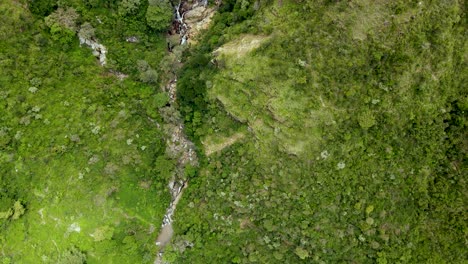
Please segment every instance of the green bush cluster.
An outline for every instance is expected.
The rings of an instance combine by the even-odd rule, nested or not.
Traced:
[[[45,24],[50,28],[50,32],[54,40],[56,40],[64,44],[68,44],[73,40],[75,35],[78,30],[77,24],[77,20],[79,17],[79,15],[74,8],[70,8],[62,9],[64,8],[59,8],[51,14],[45,18]]]

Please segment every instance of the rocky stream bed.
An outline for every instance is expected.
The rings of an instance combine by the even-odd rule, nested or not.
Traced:
[[[172,225],[173,221],[173,217],[178,203],[182,196],[184,190],[188,185],[188,181],[184,174],[186,166],[190,165],[194,167],[198,166],[198,158],[195,150],[195,146],[187,137],[184,133],[184,125],[179,113],[175,106],[177,91],[177,75],[164,85],[163,89],[169,96],[169,104],[159,111],[165,122],[162,126],[165,133],[167,146],[166,152],[175,159],[177,160],[177,164],[174,175],[168,184],[168,187],[171,194],[171,201],[167,209],[161,224],[161,229],[155,242],[159,249],[155,258],[154,264],[163,264],[163,260],[164,248],[171,240],[173,233]],[[195,38],[200,32],[208,27],[216,8],[208,7],[208,0],[180,0],[177,4],[173,4],[174,12],[174,18],[170,32],[166,37],[172,39],[176,36],[179,40],[179,45],[187,45],[196,43]],[[105,66],[107,62],[106,56],[108,51],[106,47],[94,39],[88,39],[80,37],[80,45],[85,45],[92,49],[94,55],[102,66]],[[125,74],[110,70],[120,79],[127,77]],[[132,42],[132,38],[126,40]],[[157,124],[159,128],[162,125]]]
[[[165,92],[169,94],[169,105],[159,111],[165,121],[164,130],[167,137],[167,153],[177,159],[177,167],[173,178],[168,185],[172,198],[163,220],[160,232],[155,242],[160,248],[155,260],[155,264],[163,263],[163,255],[165,246],[170,242],[173,234],[172,224],[174,215],[178,202],[181,198],[184,190],[188,185],[188,181],[185,177],[184,173],[186,165],[198,166],[198,158],[195,151],[195,146],[187,137],[184,133],[184,125],[179,113],[175,106],[177,91],[177,76],[168,81],[164,87]],[[195,36],[202,30],[207,28],[215,10],[214,8],[207,8],[207,0],[199,1],[181,1],[176,5],[174,5],[174,16],[173,29],[171,33],[178,35],[180,41],[180,45],[187,45],[194,42]],[[169,117],[166,113],[172,113]]]

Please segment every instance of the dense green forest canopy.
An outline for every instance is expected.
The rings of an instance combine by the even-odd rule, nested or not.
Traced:
[[[197,263],[203,258],[215,263],[450,263],[463,263],[467,258],[467,129],[467,73],[466,8],[463,1],[362,1],[226,1],[203,40],[191,53],[179,80],[180,107],[186,118],[187,130],[209,155],[178,211],[177,236],[173,244],[172,260],[176,263]]]
[[[209,26],[190,47],[182,46],[168,34],[178,1],[150,0],[8,0],[0,1],[0,260],[4,263],[152,263],[159,249],[154,243],[170,198],[166,185],[176,169],[174,158],[167,154],[164,130],[166,119],[157,111],[166,105],[169,97],[159,89],[168,81],[177,79],[177,106],[185,123],[185,132],[196,145],[201,165],[187,173],[190,180],[174,216],[174,238],[164,252],[165,260],[172,263],[465,263],[468,258],[467,126],[468,94],[466,4],[460,0],[422,1],[374,1],[226,0],[208,3],[217,10]],[[107,49],[105,64],[81,40],[103,44]]]
[[[165,38],[146,26],[144,17],[121,22],[117,3],[111,6],[85,4],[81,1],[1,1],[0,10],[0,148],[0,263],[90,263],[153,263],[156,250],[154,241],[170,198],[167,188],[169,173],[156,167],[156,160],[171,160],[165,153],[165,142],[162,131],[155,124],[159,120],[155,98],[162,98],[153,84],[155,69],[165,54]],[[79,44],[77,35],[98,40],[110,47],[107,68],[101,67],[89,48]],[[127,43],[123,37],[138,36],[140,43]],[[125,71],[129,78],[120,81],[115,70]],[[146,66],[139,73],[138,63]]]

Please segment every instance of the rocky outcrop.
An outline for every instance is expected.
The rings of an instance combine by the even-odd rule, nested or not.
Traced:
[[[215,8],[208,8],[204,5],[201,5],[197,3],[193,5],[191,10],[187,11],[184,15],[184,21],[189,29],[187,37],[190,43],[196,43],[195,39],[200,33],[202,31],[208,28],[213,16],[215,13]]]
[[[84,45],[83,44],[89,47],[93,50],[93,55],[98,58],[100,63],[102,66],[106,65],[107,61],[107,57],[106,56],[107,52],[107,48],[103,45],[94,40],[90,39],[86,39],[82,37],[79,37],[80,45]]]
[[[134,43],[138,43],[140,41],[138,37],[134,36],[130,36],[132,37],[127,37],[126,40],[127,42]]]
[[[179,4],[174,7],[175,18],[171,34],[178,34],[180,37],[180,44],[183,45],[189,43],[196,43],[195,38],[202,30],[207,29],[215,12],[216,8],[207,8],[207,1],[190,1],[180,1]]]

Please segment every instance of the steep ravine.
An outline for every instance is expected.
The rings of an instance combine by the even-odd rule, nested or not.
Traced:
[[[184,173],[187,165],[198,166],[198,159],[195,150],[195,146],[187,137],[184,133],[184,125],[179,113],[175,106],[177,91],[177,76],[168,81],[164,87],[164,91],[169,94],[169,105],[159,110],[165,122],[164,129],[167,136],[167,150],[168,154],[177,159],[177,166],[173,177],[169,184],[169,187],[172,198],[163,220],[160,232],[155,242],[160,248],[154,263],[157,264],[163,263],[163,255],[165,246],[170,242],[173,234],[172,221],[173,223],[173,215],[184,190],[189,185]],[[200,31],[208,26],[215,9],[206,7],[207,0],[194,1],[190,3],[183,1],[174,6],[174,15],[175,19],[173,24],[174,28],[173,32],[179,36],[181,46],[190,43],[194,43],[192,40]]]
[[[163,90],[169,95],[169,104],[165,107],[158,110],[164,121],[163,130],[166,135],[166,139],[167,147],[166,151],[168,155],[177,160],[177,165],[173,176],[168,185],[169,190],[171,194],[171,201],[167,209],[161,224],[161,229],[155,242],[159,247],[154,263],[159,264],[163,263],[163,255],[165,246],[170,242],[173,234],[172,223],[175,210],[184,190],[188,185],[188,181],[184,174],[186,166],[190,165],[194,167],[198,166],[198,158],[195,151],[195,146],[187,137],[184,133],[184,125],[179,112],[175,106],[177,91],[177,75],[164,85]],[[173,39],[175,34],[179,39],[179,45],[195,44],[194,38],[203,30],[207,28],[216,9],[207,7],[207,0],[192,0],[184,1],[180,0],[178,4],[174,6],[174,19],[171,34],[166,37]],[[85,45],[92,49],[94,54],[102,66],[106,65],[107,60],[106,55],[108,50],[105,46],[93,39],[88,39],[80,37],[80,45]],[[119,72],[112,71],[120,80],[128,76]]]

